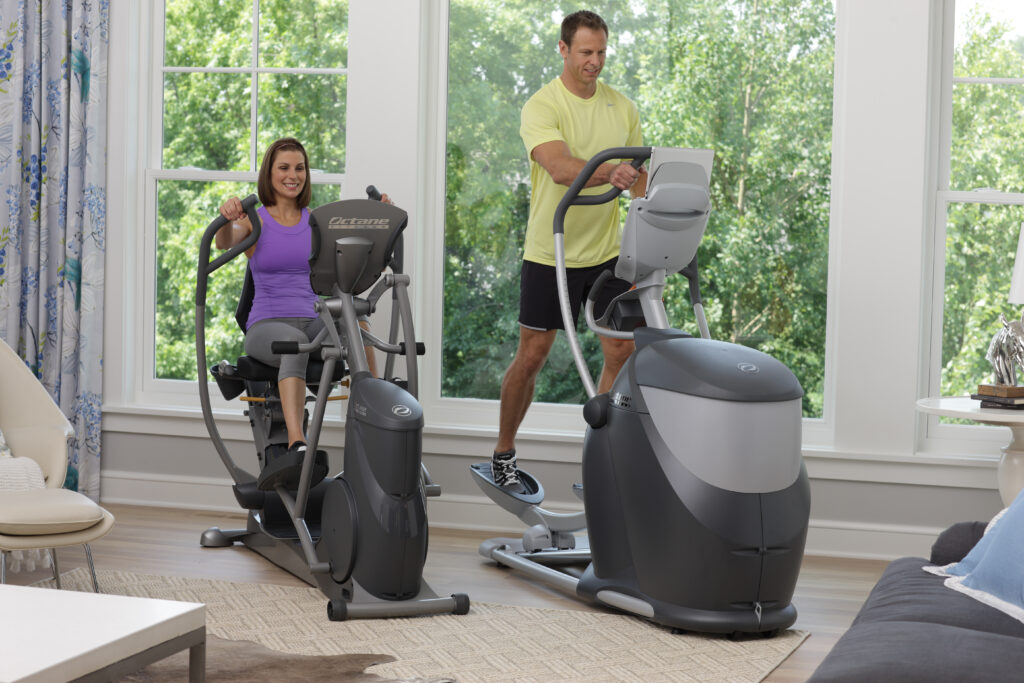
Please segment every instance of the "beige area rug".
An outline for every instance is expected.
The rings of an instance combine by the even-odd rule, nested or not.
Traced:
[[[742,682],[762,680],[806,639],[805,632],[788,631],[775,637],[737,640],[689,634],[680,635],[637,618],[617,614],[471,603],[470,614],[374,620],[328,621],[324,596],[312,588],[147,575],[115,571],[99,571],[101,592],[125,595],[206,603],[208,634],[214,637],[208,646],[209,681],[219,680],[215,668],[222,639],[253,642],[277,652],[304,655],[350,655],[364,658],[344,660],[355,677],[343,676],[338,668],[330,678],[302,677],[296,668],[288,680],[315,680],[522,681],[689,681]],[[75,569],[61,576],[64,589],[92,591],[87,569]],[[369,668],[364,675],[358,674],[358,666]],[[53,586],[52,580],[38,584]]]

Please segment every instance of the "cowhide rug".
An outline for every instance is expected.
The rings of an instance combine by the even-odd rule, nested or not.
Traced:
[[[364,672],[368,666],[396,661],[394,657],[382,654],[312,655],[288,654],[269,649],[253,642],[228,640],[208,634],[206,649],[206,680],[210,683],[250,683],[254,681],[287,681],[291,683],[350,682],[415,681],[419,683],[448,683],[455,680],[450,678],[432,679],[391,679]],[[188,649],[154,663],[122,680],[134,683],[176,683],[188,680]]]

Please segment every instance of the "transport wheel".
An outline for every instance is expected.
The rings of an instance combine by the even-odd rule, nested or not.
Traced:
[[[347,605],[345,601],[333,599],[329,601],[327,607],[327,616],[330,621],[343,621],[347,619]]]
[[[470,602],[468,595],[460,593],[451,596],[455,601],[455,609],[453,610],[453,614],[458,615],[464,615],[469,612]]]

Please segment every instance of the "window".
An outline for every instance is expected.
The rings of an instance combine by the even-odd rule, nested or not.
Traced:
[[[756,3],[699,0],[600,2],[593,7],[610,25],[610,43],[603,79],[631,98],[640,108],[646,145],[708,148],[717,150],[712,180],[713,212],[699,255],[705,304],[713,337],[752,346],[775,356],[795,370],[805,390],[804,415],[820,418],[823,408],[835,20],[832,0],[784,0]],[[519,112],[530,95],[561,72],[562,64],[556,50],[560,20],[577,6],[533,0],[451,0],[449,11],[442,396],[452,398],[498,398],[503,373],[518,344],[517,310],[519,273],[529,202],[529,169],[519,133]],[[566,344],[559,340],[537,382],[537,401],[579,402],[584,395]],[[685,286],[679,281],[665,292],[669,316],[679,327],[696,331]],[[587,333],[584,347],[596,376],[600,361],[598,341]]]
[[[305,0],[296,3],[277,0],[166,0],[163,18],[163,52],[154,81],[162,84],[152,116],[159,117],[147,181],[148,211],[157,226],[156,241],[147,258],[152,258],[153,327],[146,344],[153,362],[145,374],[157,380],[196,378],[194,321],[192,315],[199,238],[223,201],[228,196],[253,194],[262,152],[274,139],[286,136],[300,137],[310,154],[314,206],[338,199],[344,175],[348,32],[348,3],[343,0]],[[244,270],[243,259],[237,259],[210,280],[208,338],[210,358],[235,357],[241,353],[242,336],[232,318]]]
[[[1021,125],[1024,120],[1024,7],[1020,3],[991,0],[956,0],[954,13],[947,125],[948,158],[937,207],[937,257],[942,258],[943,286],[940,386],[941,395],[962,395],[974,393],[979,383],[991,381],[992,369],[985,357],[990,340],[998,330],[1000,313],[1012,320],[1021,314],[1006,302],[1014,258],[1024,215],[1024,140],[1021,136]]]

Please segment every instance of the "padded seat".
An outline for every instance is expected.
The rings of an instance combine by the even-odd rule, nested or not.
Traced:
[[[223,360],[221,364],[211,366],[210,371],[223,397],[230,401],[245,392],[245,382],[275,382],[278,377],[278,368],[264,363],[248,356],[240,356],[233,367]],[[322,376],[324,361],[311,358],[307,364],[305,381],[307,385],[318,385]],[[343,361],[338,360],[336,364],[331,383],[339,382],[347,375],[347,369]]]
[[[240,356],[236,362],[236,372],[234,376],[243,379],[253,381],[275,381],[278,376],[278,368],[267,364],[248,356]],[[306,384],[318,384],[322,376],[324,361],[311,358],[307,364],[306,373]],[[337,382],[344,378],[347,373],[344,362],[338,361],[335,366],[332,382]]]
[[[104,519],[103,510],[90,499],[75,492],[64,489],[25,489],[27,490],[6,491],[0,499],[0,534],[11,536],[31,536],[71,533],[92,527]],[[28,537],[26,548],[38,548],[38,539]],[[17,545],[17,539],[8,539],[7,545]]]

